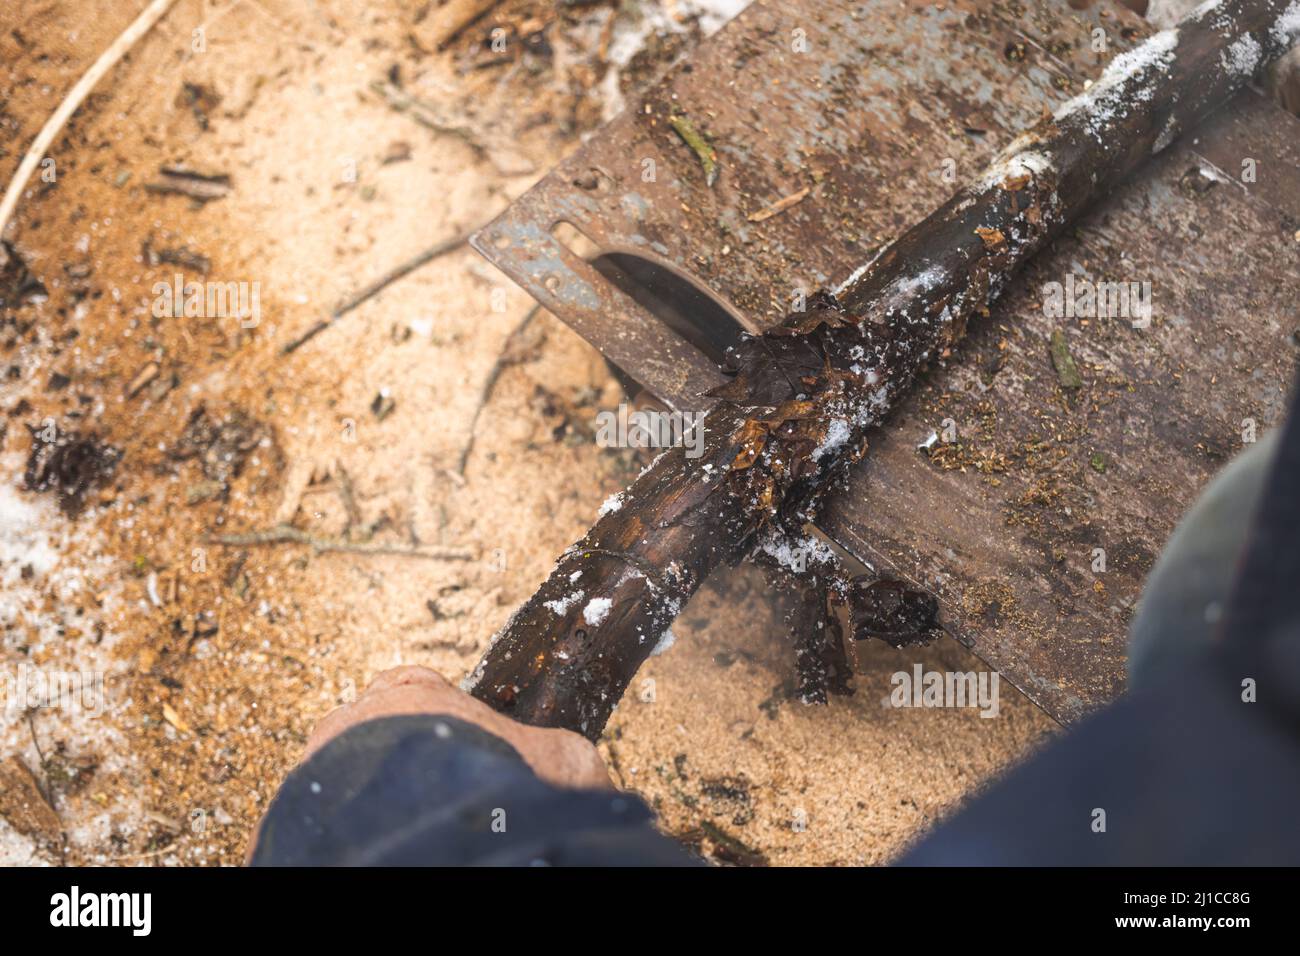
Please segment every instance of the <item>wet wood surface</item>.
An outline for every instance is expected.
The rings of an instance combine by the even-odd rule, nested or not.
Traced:
[[[1247,91],[1188,142],[1177,142],[1036,258],[962,344],[941,355],[872,441],[846,488],[829,498],[819,525],[860,559],[936,591],[944,626],[1058,719],[1070,721],[1117,694],[1123,685],[1124,634],[1145,574],[1178,516],[1213,472],[1251,436],[1276,421],[1295,356],[1295,295],[1300,289],[1296,121]],[[553,221],[571,222],[605,249],[634,250],[704,284],[753,327],[770,326],[794,288],[836,284],[878,243],[947,199],[946,159],[967,175],[1042,111],[1076,92],[1110,55],[1142,38],[1137,21],[1073,13],[1057,4],[954,4],[941,11],[919,4],[884,31],[867,4],[827,4],[810,14],[759,3],[700,52],[690,73],[679,73],[517,204],[478,244],[494,261],[674,407],[700,407],[708,366],[666,362],[621,319],[636,310],[548,236]],[[1155,313],[1148,328],[1135,328],[1130,316],[1045,316],[1043,287],[1075,280],[1149,283]],[[671,108],[699,118],[718,151],[721,173],[708,187],[693,155],[661,122]],[[755,225],[735,217],[795,193],[809,183],[808,197]],[[1077,368],[1082,385],[1068,388],[1050,353],[1054,329]],[[800,27],[822,58],[801,60],[775,41]],[[743,73],[788,71],[753,104]],[[637,180],[643,151],[666,172],[655,184]],[[1098,56],[1087,43],[1099,24],[1115,44]],[[875,29],[845,32],[863,9]],[[659,611],[632,626],[661,629]],[[915,448],[933,431],[939,436],[927,454]],[[1254,182],[1242,182],[1245,160],[1253,160]]]

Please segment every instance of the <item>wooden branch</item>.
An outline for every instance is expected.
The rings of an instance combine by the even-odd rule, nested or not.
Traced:
[[[289,543],[309,545],[317,553],[331,552],[412,557],[435,560],[466,561],[474,559],[475,553],[467,548],[451,546],[406,546],[380,543],[354,542],[343,539],[315,536],[289,525],[278,525],[270,529],[241,533],[204,536],[204,541],[225,546],[248,547]]]
[[[853,693],[845,643],[849,636],[844,633],[839,619],[831,614],[831,602],[842,603],[849,586],[849,575],[829,547],[810,538],[803,539],[772,535],[750,556],[763,567],[772,590],[786,595],[790,600],[783,617],[794,652],[794,693],[804,703],[826,704],[829,694],[849,695]]]
[[[984,314],[1018,268],[1121,179],[1192,126],[1300,37],[1296,0],[1224,0],[1119,56],[1091,88],[1011,144],[982,176],[898,240],[833,293],[819,293],[778,327],[744,341],[729,357],[736,378],[713,394],[719,401],[704,418],[704,451],[692,460],[680,446],[661,455],[560,559],[548,579],[498,634],[465,685],[474,695],[523,722],[569,728],[596,740],[630,680],[694,591],[715,566],[814,518],[823,492],[866,451],[868,435],[912,383],[925,362],[960,340],[972,315]]]

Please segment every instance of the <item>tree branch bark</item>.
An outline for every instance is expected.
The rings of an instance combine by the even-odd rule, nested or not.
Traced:
[[[891,245],[835,293],[817,293],[802,311],[760,336],[747,338],[728,358],[735,378],[712,395],[719,401],[704,418],[704,453],[692,460],[680,446],[659,456],[579,542],[563,553],[551,575],[499,633],[465,685],[474,695],[522,722],[569,728],[596,740],[630,680],[704,578],[721,562],[740,559],[767,535],[784,535],[813,519],[825,490],[866,452],[868,435],[911,384],[927,360],[960,340],[972,315],[983,315],[1019,268],[1119,180],[1161,150],[1300,38],[1300,0],[1228,0],[1204,4],[1194,16],[1114,59],[1099,81],[1008,147],[983,175]]]

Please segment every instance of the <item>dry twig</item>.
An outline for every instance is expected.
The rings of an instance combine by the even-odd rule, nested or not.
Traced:
[[[469,426],[469,436],[460,456],[455,474],[462,479],[469,458],[474,446],[477,422],[493,391],[502,373],[506,368],[519,363],[522,359],[513,349],[514,344],[540,312],[540,305],[534,305],[507,337],[495,362],[484,382],[480,397]]]
[[[430,261],[458,248],[467,242],[471,233],[466,232],[440,242],[402,263],[339,304],[327,319],[318,322],[301,335],[288,343],[282,349],[282,354],[290,354],[342,317],[382,291],[387,287]]]
[[[74,86],[56,109],[39,133],[23,159],[0,204],[0,235],[2,235],[26,184],[56,137],[87,96],[99,82],[139,39],[143,37],[171,7],[176,0],[154,0],[104,52]]]
[[[206,536],[205,541],[225,546],[263,546],[288,543],[309,545],[316,553],[335,552],[376,555],[405,556],[447,561],[473,560],[475,553],[467,548],[451,546],[432,546],[410,547],[378,543],[358,543],[336,538],[314,536],[288,525],[280,525],[269,529],[244,533]]]

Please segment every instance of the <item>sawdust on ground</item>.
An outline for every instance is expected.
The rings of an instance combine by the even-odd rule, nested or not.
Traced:
[[[103,678],[102,714],[55,706],[0,712],[0,758],[19,756],[57,808],[62,834],[19,833],[0,820],[0,862],[228,864],[240,861],[251,830],[317,719],[387,666],[416,663],[461,678],[509,614],[641,465],[634,454],[593,445],[594,415],[622,397],[599,354],[547,314],[526,329],[481,414],[464,475],[457,472],[487,377],[531,301],[463,246],[398,282],[286,357],[280,347],[323,317],[339,300],[421,249],[489,220],[600,122],[614,96],[599,51],[645,49],[625,72],[643,74],[699,37],[689,23],[638,46],[635,3],[608,29],[612,5],[581,6],[556,16],[553,4],[507,3],[441,54],[422,52],[410,38],[414,4],[387,0],[182,0],[85,105],[53,149],[57,181],[34,183],[8,235],[49,297],[6,312],[0,334],[0,460],[9,528],[0,539],[2,666],[10,679],[24,667]],[[646,663],[600,744],[617,782],[652,801],[666,830],[720,861],[819,864],[881,863],[1054,727],[1005,684],[996,720],[968,711],[885,708],[894,670],[978,668],[952,641],[915,652],[879,647],[855,697],[812,709],[783,697],[791,663],[761,578],[743,569],[721,573],[684,612],[673,648]],[[5,177],[65,91],[142,4],[107,0],[20,0],[0,13],[0,172]],[[99,435],[125,453],[115,475],[75,520],[19,486],[31,426],[46,420]],[[155,318],[154,285],[180,273],[207,281],[260,283],[260,320],[254,329],[227,318]],[[465,546],[473,560],[314,552],[305,546],[220,547],[207,536],[268,528],[280,520],[318,536],[410,546]],[[204,460],[174,454],[197,409],[233,429],[239,469],[225,493]],[[231,176],[230,195],[203,205],[144,189],[167,164]],[[438,135],[385,106],[370,85],[393,77],[472,131]],[[149,258],[159,250],[187,250],[211,260],[208,275]],[[661,25],[684,4],[644,7]],[[493,26],[506,29],[506,53],[489,50]]]

